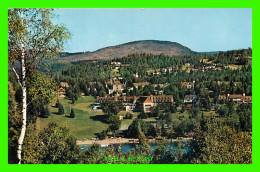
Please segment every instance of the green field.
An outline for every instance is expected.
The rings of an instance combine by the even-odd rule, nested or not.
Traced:
[[[41,130],[47,126],[49,122],[55,122],[62,126],[65,126],[69,128],[71,132],[76,138],[81,140],[84,139],[89,139],[95,137],[95,133],[98,133],[108,128],[108,125],[97,120],[95,120],[91,119],[91,117],[99,115],[103,115],[103,111],[95,111],[91,110],[89,106],[94,102],[95,102],[95,98],[90,96],[82,96],[74,103],[76,104],[71,104],[71,100],[69,100],[65,98],[59,98],[60,103],[64,106],[65,111],[65,115],[57,115],[58,110],[59,109],[54,107],[56,100],[55,100],[51,103],[49,107],[52,115],[47,118],[39,118],[37,122],[37,127],[40,131]],[[73,108],[76,115],[75,118],[68,118],[70,111],[70,108]]]

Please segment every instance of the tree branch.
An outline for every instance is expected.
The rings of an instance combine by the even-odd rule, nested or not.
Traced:
[[[20,85],[22,89],[22,84],[21,84],[19,75],[18,74],[14,68],[13,66],[12,69],[16,76],[19,84],[20,84]]]

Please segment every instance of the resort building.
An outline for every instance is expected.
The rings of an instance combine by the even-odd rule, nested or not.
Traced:
[[[227,96],[225,95],[219,95],[219,100],[227,100],[227,101],[231,100],[236,103],[252,103],[252,96],[246,96],[244,92],[243,94],[227,94]]]
[[[121,82],[119,81],[113,81],[113,79],[110,79],[112,80],[106,83],[106,87],[108,90],[108,94],[110,94],[114,93],[114,92],[118,94],[118,93],[122,93],[123,89],[124,91],[125,84],[121,84]]]
[[[143,97],[134,96],[130,97],[124,96],[117,97],[119,96],[109,97],[97,97],[96,99],[96,103],[100,103],[101,104],[106,102],[107,101],[120,101],[122,102],[124,106],[126,111],[131,111],[136,110],[146,112],[144,113],[150,112],[152,107],[156,106],[161,103],[166,103],[173,104],[174,102],[174,100],[172,95],[159,95],[153,96],[153,95],[151,96],[141,96]]]

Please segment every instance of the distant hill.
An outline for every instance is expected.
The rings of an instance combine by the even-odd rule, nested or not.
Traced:
[[[126,56],[130,54],[141,53],[150,53],[156,55],[160,54],[171,55],[192,55],[196,53],[190,49],[178,43],[174,42],[167,41],[149,40],[144,40],[142,41],[136,41],[123,44],[114,46],[106,47],[93,52],[70,53],[65,53],[61,59],[59,60],[61,61],[65,61],[74,62],[92,60],[103,60],[117,58],[121,58]]]

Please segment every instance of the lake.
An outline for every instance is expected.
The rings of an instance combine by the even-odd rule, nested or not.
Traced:
[[[127,153],[129,149],[130,150],[132,150],[139,144],[137,143],[123,143],[119,144],[103,145],[101,145],[101,149],[104,150],[109,146],[116,148],[118,148],[120,146],[122,152]],[[182,144],[182,148],[185,154],[186,153],[190,150],[189,142],[186,140],[182,141],[183,145]],[[178,142],[169,142],[167,145],[167,149],[169,149],[176,150],[178,147]],[[155,142],[149,142],[150,146],[150,148],[153,152],[154,151],[157,145],[157,143]],[[87,150],[91,145],[81,145],[81,149],[83,150]]]

